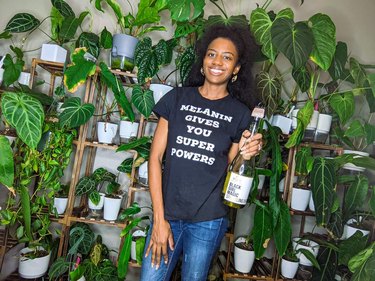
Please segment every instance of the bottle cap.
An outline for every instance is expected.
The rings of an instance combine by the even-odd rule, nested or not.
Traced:
[[[255,107],[252,112],[251,116],[255,118],[264,118],[265,113],[265,109],[260,107]]]

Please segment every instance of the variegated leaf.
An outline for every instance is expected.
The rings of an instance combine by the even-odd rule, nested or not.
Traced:
[[[63,112],[59,115],[59,119],[61,126],[69,128],[74,128],[84,124],[93,116],[95,109],[93,105],[88,103],[81,105],[81,100],[77,97],[73,97],[66,100],[62,106]]]

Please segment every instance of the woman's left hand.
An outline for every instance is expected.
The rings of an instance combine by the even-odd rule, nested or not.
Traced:
[[[243,133],[239,143],[239,148],[241,152],[240,152],[244,159],[249,159],[254,156],[259,154],[262,148],[262,143],[263,145],[262,138],[262,134],[258,133],[256,133],[253,137],[249,138],[251,134],[249,130],[245,130]]]

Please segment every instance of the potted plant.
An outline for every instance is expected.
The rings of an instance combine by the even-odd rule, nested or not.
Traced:
[[[67,206],[68,200],[69,189],[69,185],[60,185],[60,186],[59,190],[55,193],[55,195],[53,199],[53,207],[55,208],[54,211],[55,214],[60,215],[64,214],[65,211]]]
[[[121,203],[123,198],[123,193],[120,189],[120,184],[115,181],[112,181],[107,185],[104,200],[104,205],[103,218],[106,220],[112,221],[117,220],[118,215],[121,207]]]
[[[250,272],[254,262],[255,258],[255,254],[254,249],[252,243],[251,235],[250,235],[246,237],[238,237],[234,243],[234,264],[235,270],[240,272],[243,273],[248,273]]]
[[[297,272],[299,264],[299,258],[298,258],[296,249],[293,246],[291,242],[290,242],[286,251],[281,261],[281,274],[283,277],[293,279],[295,276]]]

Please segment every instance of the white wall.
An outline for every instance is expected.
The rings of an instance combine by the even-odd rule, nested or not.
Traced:
[[[375,18],[373,14],[375,10],[375,0],[359,0],[355,1],[351,0],[306,0],[302,7],[299,0],[274,0],[270,7],[277,12],[286,7],[290,7],[295,11],[295,20],[305,20],[318,12],[328,14],[336,24],[337,41],[343,41],[347,43],[352,56],[356,57],[360,62],[368,64],[375,64],[375,58],[374,54],[375,46],[375,36],[373,36],[373,29],[375,25]],[[51,8],[51,4],[49,0],[33,0],[29,1],[21,0],[11,0],[13,1],[0,0],[0,30],[4,29],[6,24],[15,13],[22,12],[27,12],[32,14],[41,20],[49,14]],[[93,32],[99,33],[105,25],[110,32],[116,31],[116,20],[112,12],[103,14],[95,10],[89,0],[66,0],[77,14],[84,10],[89,10],[93,16],[89,19],[85,19],[84,25],[91,26]],[[25,41],[24,50],[35,50],[26,53],[26,68],[30,68],[31,58],[40,56],[40,45],[50,40],[42,32],[36,31]],[[252,9],[256,8],[256,1],[242,0],[233,0],[229,1],[223,1],[228,15],[237,14],[245,14],[248,18]],[[105,242],[111,242],[112,247],[117,244],[118,231],[111,231],[108,227],[100,231],[103,236]],[[204,12],[206,17],[211,14],[218,14],[219,10],[209,2]],[[112,157],[104,157],[100,155],[99,163],[104,166],[113,167]],[[5,40],[0,40],[0,55],[9,52],[9,43]],[[237,231],[239,235],[243,231],[247,232],[249,227],[249,222],[241,221],[242,228]],[[155,40],[161,37],[167,38],[171,35],[165,32],[152,35]],[[42,24],[42,29],[49,33],[49,19]],[[16,45],[21,46],[23,35],[15,38]],[[164,12],[162,22],[168,22],[169,15]],[[136,273],[128,280],[137,280],[137,270],[130,270]],[[126,1],[119,1],[128,9]],[[135,0],[129,0],[134,4]],[[14,259],[10,258],[9,263]]]

